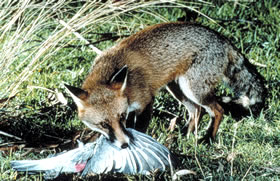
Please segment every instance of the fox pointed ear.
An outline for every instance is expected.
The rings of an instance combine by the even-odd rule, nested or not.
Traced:
[[[66,89],[69,93],[78,107],[79,108],[81,109],[84,108],[85,104],[85,101],[82,99],[84,99],[88,96],[88,92],[87,92],[82,89],[75,87],[65,84],[64,84],[66,88]]]
[[[113,88],[117,88],[119,89],[123,92],[125,89],[127,85],[128,69],[127,65],[126,65],[123,67],[118,71],[114,74],[113,75],[110,81],[110,86],[111,84]]]

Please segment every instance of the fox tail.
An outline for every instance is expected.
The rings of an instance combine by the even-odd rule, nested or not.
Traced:
[[[221,99],[218,101],[224,109],[226,113],[230,112],[233,117],[238,119],[241,118],[241,115],[251,115],[249,114],[258,115],[261,111],[261,109],[265,107],[265,98],[267,91],[264,85],[264,79],[258,72],[255,66],[254,66],[242,55],[236,51],[232,49],[228,54],[229,64],[225,73],[225,80],[223,81],[227,87],[231,88],[231,96],[221,96]]]

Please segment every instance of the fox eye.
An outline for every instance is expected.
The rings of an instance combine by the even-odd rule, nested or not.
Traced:
[[[100,124],[102,128],[107,129],[111,128],[110,127],[109,124],[105,122],[101,122]]]

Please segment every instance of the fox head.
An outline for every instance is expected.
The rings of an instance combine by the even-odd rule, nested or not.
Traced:
[[[85,90],[67,85],[65,85],[70,94],[77,106],[79,119],[83,121],[87,126],[93,130],[101,133],[107,137],[110,141],[120,148],[127,148],[130,141],[134,138],[125,130],[127,112],[128,106],[128,100],[125,91],[127,83],[127,77],[128,71],[126,66],[125,66],[112,76],[111,80],[106,84],[102,84],[100,83],[88,90]]]

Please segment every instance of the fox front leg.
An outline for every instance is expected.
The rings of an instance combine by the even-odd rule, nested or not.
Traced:
[[[126,127],[131,128],[133,128],[137,130],[138,131],[142,132],[146,132],[147,129],[149,125],[150,121],[152,117],[153,107],[154,97],[151,102],[146,106],[142,113],[138,114],[140,113],[137,114],[137,111],[133,111],[128,113],[127,116],[126,123]]]
[[[136,123],[136,112],[134,111],[130,112],[128,112],[126,118],[126,126],[127,128],[131,128],[135,129]]]

